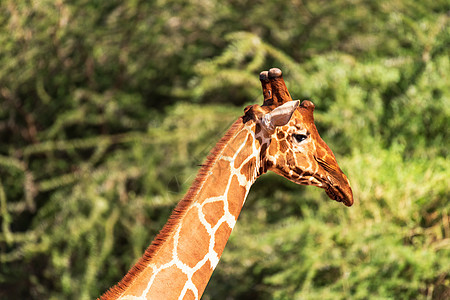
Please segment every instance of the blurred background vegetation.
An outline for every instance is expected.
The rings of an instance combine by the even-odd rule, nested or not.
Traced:
[[[257,74],[274,66],[281,68],[293,99],[311,99],[316,105],[316,125],[352,182],[356,203],[351,209],[328,199],[321,189],[298,186],[272,174],[265,175],[255,183],[221,260],[204,294],[205,299],[450,299],[450,173],[449,162],[450,94],[450,6],[447,0],[401,0],[379,1],[355,0],[236,1],[200,0],[109,0],[53,0],[27,1],[3,0],[0,5],[0,299],[94,299],[121,278],[153,239],[189,186],[205,156],[246,105],[263,102]]]

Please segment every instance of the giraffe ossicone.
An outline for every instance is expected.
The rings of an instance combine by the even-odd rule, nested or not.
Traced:
[[[307,100],[301,102],[292,100],[284,82],[281,70],[273,68],[260,73],[264,99],[263,105],[253,105],[245,108],[244,115],[237,120],[214,148],[185,196],[176,207],[169,220],[141,258],[120,282],[99,298],[103,299],[199,299],[203,292],[218,262],[244,203],[251,186],[258,177],[270,170],[298,184],[313,185],[324,189],[330,198],[349,206],[353,205],[353,196],[349,181],[338,165],[332,152],[320,136],[315,126],[313,116],[314,104]]]

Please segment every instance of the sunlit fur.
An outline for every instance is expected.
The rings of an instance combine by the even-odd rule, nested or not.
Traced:
[[[106,300],[117,299],[123,294],[133,281],[145,268],[151,261],[153,257],[167,237],[174,231],[183,216],[202,186],[209,172],[214,164],[228,142],[238,131],[243,126],[242,118],[239,118],[230,128],[222,138],[211,151],[198,173],[191,187],[173,211],[168,221],[139,260],[129,271],[123,279],[117,284],[104,293],[99,299]]]
[[[121,281],[102,296],[101,299],[116,299],[124,295],[130,299],[144,299],[151,295],[162,299],[183,297],[200,298],[219,259],[238,217],[248,192],[256,178],[267,171],[271,170],[299,184],[315,185],[324,188],[330,197],[349,206],[353,203],[353,197],[348,180],[340,169],[332,152],[320,137],[314,124],[313,114],[314,106],[310,101],[303,101],[298,108],[290,104],[292,100],[283,80],[279,69],[272,69],[264,76],[260,76],[263,88],[264,106],[253,105],[246,108],[244,116],[237,120],[213,149],[196,177],[192,186],[174,210],[169,220],[141,258]],[[295,133],[304,134],[308,133],[309,137],[298,150],[289,143]],[[218,202],[224,207],[204,210],[206,204]],[[213,219],[219,217],[221,221],[216,221],[214,229],[206,222],[207,217]],[[197,283],[194,284],[193,278],[198,272]],[[264,118],[269,113],[273,114],[274,118]],[[178,247],[183,250],[178,253]]]

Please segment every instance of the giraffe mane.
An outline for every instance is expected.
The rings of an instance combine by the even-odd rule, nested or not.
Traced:
[[[193,183],[183,198],[174,209],[169,219],[161,230],[157,235],[141,257],[128,272],[122,280],[103,294],[99,299],[104,300],[116,299],[123,294],[138,275],[146,268],[165,240],[172,234],[197,194],[205,181],[211,169],[224,149],[226,145],[235,135],[243,124],[243,118],[241,117],[236,121],[235,121],[224,135],[210,152],[204,164],[202,164]]]

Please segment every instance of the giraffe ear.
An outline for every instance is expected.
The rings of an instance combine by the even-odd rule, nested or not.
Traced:
[[[286,125],[290,120],[294,112],[299,105],[300,101],[296,100],[297,101],[289,101],[271,111],[270,113],[265,114],[262,118],[262,124],[265,129],[270,132],[274,131],[276,127]]]

